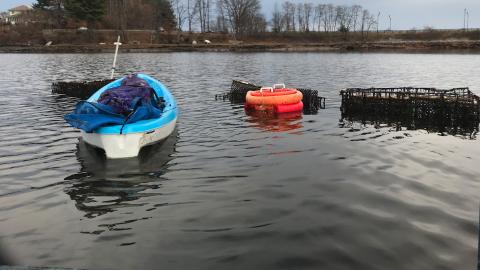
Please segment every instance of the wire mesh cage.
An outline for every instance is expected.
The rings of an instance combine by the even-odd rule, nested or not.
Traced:
[[[456,88],[448,90],[443,90],[432,88],[418,88],[406,87],[404,88],[369,88],[365,89],[357,88],[352,88],[341,91],[342,101],[341,109],[342,113],[342,119],[353,121],[359,121],[364,123],[398,125],[406,127],[409,129],[424,129],[434,132],[444,132],[454,135],[458,134],[471,136],[476,134],[479,130],[480,114],[480,98],[474,94],[467,88]]]
[[[92,95],[95,92],[107,84],[114,81],[112,78],[107,80],[88,81],[76,82],[56,82],[52,84],[52,93],[64,94],[68,96],[77,97],[83,99],[85,99]]]
[[[214,97],[218,100],[228,100],[233,103],[242,104],[240,103],[245,103],[246,99],[247,92],[250,91],[258,90],[262,87],[248,82],[233,80],[230,91],[222,94],[218,94]],[[317,113],[319,109],[325,109],[325,98],[318,96],[318,91],[316,90],[304,88],[297,88],[303,95],[302,101],[304,105],[303,112],[307,114],[312,114]]]

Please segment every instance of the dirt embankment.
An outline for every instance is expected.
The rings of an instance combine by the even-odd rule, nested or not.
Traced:
[[[292,31],[276,33],[267,32],[241,36],[236,37],[227,33],[160,32],[149,30],[131,30],[119,31],[110,29],[100,29],[84,31],[72,29],[43,29],[37,25],[28,25],[24,26],[12,26],[0,28],[0,52],[9,53],[93,53],[110,52],[114,49],[112,44],[121,34],[121,41],[126,44],[121,47],[122,52],[162,52],[185,51],[215,51],[238,52],[290,51],[299,52],[350,51],[458,51],[472,52],[480,51],[480,29],[466,31],[461,29],[453,30],[423,30],[364,32],[351,32],[347,33],[333,32],[296,32]],[[45,47],[44,44],[53,44]]]
[[[229,43],[203,44],[192,45],[188,44],[126,44],[121,47],[121,52],[147,53],[168,52],[329,52],[333,51],[344,52],[352,51],[365,52],[390,51],[395,52],[441,52],[445,51],[474,52],[480,52],[480,41],[460,40],[446,40],[442,41],[383,41],[361,42],[336,42],[314,43],[277,43],[273,42],[255,43],[247,43],[233,44]],[[0,47],[0,53],[108,53],[114,50],[113,45],[94,45],[90,44],[82,45],[58,44],[60,45],[42,46],[37,45],[29,46],[6,46]]]

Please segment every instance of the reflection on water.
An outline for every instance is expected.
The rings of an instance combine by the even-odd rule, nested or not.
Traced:
[[[452,135],[466,139],[476,140],[478,131],[478,125],[471,125],[470,123],[466,125],[454,126],[453,127],[443,122],[422,122],[417,122],[412,119],[410,120],[405,119],[399,120],[393,120],[387,117],[382,117],[371,115],[356,115],[354,116],[341,118],[339,122],[340,127],[358,131],[372,127],[375,129],[387,129],[392,132],[398,132],[410,130],[424,130],[433,133],[437,133],[442,136]],[[403,133],[407,136],[411,136],[407,133]]]
[[[125,159],[106,159],[104,152],[101,149],[93,147],[80,140],[77,145],[77,158],[81,166],[81,171],[65,178],[70,184],[64,191],[75,201],[76,208],[86,213],[86,217],[92,218],[124,207],[135,206],[135,201],[144,196],[141,192],[150,189],[161,189],[160,181],[165,171],[168,170],[168,162],[172,159],[172,155],[175,151],[175,146],[177,138],[177,132],[175,131],[165,140],[156,144],[142,148],[138,157]]]
[[[257,110],[246,110],[246,114],[248,115],[247,121],[252,126],[261,130],[272,132],[281,132],[292,131],[300,129],[303,127],[302,122],[302,112],[298,112],[286,113],[277,114],[267,110],[263,111]]]

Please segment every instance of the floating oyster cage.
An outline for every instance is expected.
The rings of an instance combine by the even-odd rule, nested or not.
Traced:
[[[99,89],[111,82],[115,80],[111,79],[108,79],[106,80],[87,81],[75,82],[56,82],[52,84],[52,93],[63,94],[68,96],[81,98],[85,99],[89,97]]]
[[[246,95],[248,91],[258,90],[262,87],[248,82],[233,80],[230,91],[226,93],[214,95],[216,100],[228,100],[233,103],[245,103],[246,99]],[[312,114],[317,113],[319,109],[325,109],[325,98],[318,96],[318,92],[317,90],[302,88],[295,88],[303,94],[303,97],[302,101],[304,105],[303,112],[307,114]]]
[[[479,129],[480,115],[480,98],[474,94],[467,88],[455,88],[447,90],[442,90],[434,88],[424,88],[402,87],[400,88],[352,88],[341,91],[342,101],[341,110],[343,119],[365,123],[394,125],[407,127],[409,129],[425,129],[429,131],[445,133],[457,135],[475,136]]]

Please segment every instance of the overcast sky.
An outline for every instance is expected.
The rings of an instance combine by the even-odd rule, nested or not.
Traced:
[[[470,18],[470,28],[480,28],[480,0],[324,0],[289,0],[292,2],[298,3],[307,1],[314,3],[330,3],[338,5],[347,4],[345,5],[359,4],[374,14],[381,13],[380,18],[380,29],[384,29],[388,28],[388,15],[392,16],[392,29],[410,29],[415,28],[420,29],[426,26],[431,26],[435,28],[463,28],[463,11],[465,7],[469,10]],[[15,6],[22,4],[31,4],[35,0],[0,0],[0,11],[4,11]],[[265,14],[269,19],[275,2],[280,3],[284,1],[270,0],[260,0]]]

